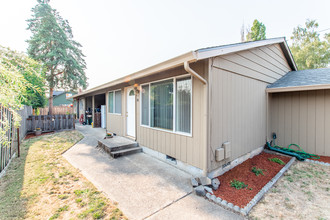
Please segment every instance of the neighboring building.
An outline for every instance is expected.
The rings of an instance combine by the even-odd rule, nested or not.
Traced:
[[[165,161],[169,158],[176,161],[177,166],[195,174],[206,174],[210,177],[218,176],[227,169],[252,155],[261,152],[267,140],[271,140],[272,127],[270,121],[271,110],[266,91],[267,86],[275,82],[289,72],[297,69],[284,37],[264,40],[199,49],[184,54],[127,76],[80,93],[74,96],[82,110],[93,109],[100,105],[107,105],[107,130],[116,134],[133,138],[143,147],[144,151]]]
[[[78,93],[70,91],[54,91],[53,94],[53,106],[72,106],[73,104],[73,100],[72,96]]]

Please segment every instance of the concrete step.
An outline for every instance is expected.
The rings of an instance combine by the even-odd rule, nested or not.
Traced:
[[[128,143],[120,143],[110,144],[102,140],[99,140],[98,142],[98,146],[105,150],[108,153],[116,151],[123,150],[131,148],[137,147],[140,145],[136,142]]]
[[[142,148],[140,147],[131,147],[133,148],[124,149],[116,151],[114,151],[110,152],[110,154],[113,158],[117,158],[121,156],[132,154],[140,152],[142,152]]]

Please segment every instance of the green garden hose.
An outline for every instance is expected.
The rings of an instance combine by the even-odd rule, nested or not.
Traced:
[[[285,151],[297,154],[301,157],[305,159],[320,159],[320,157],[314,154],[311,154],[306,152],[297,144],[291,144],[286,148],[276,145],[272,146],[275,148],[278,148],[284,151]],[[291,146],[294,146],[298,148],[300,150],[297,150],[291,149]]]

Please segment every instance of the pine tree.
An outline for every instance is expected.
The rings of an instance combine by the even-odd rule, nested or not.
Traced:
[[[49,5],[49,0],[38,0],[38,4],[32,9],[33,14],[31,19],[27,20],[28,24],[28,28],[26,28],[32,32],[31,38],[27,41],[29,45],[28,48],[28,53],[30,57],[43,63],[46,68],[46,78],[49,88],[49,114],[52,114],[53,102],[53,92],[55,88],[75,90],[79,87],[87,88],[87,78],[85,74],[86,65],[83,54],[80,48],[82,47],[77,41],[73,40],[72,30],[68,21],[63,19],[58,12]]]
[[[266,26],[261,22],[260,22],[256,19],[255,19],[252,26],[251,30],[249,30],[246,36],[246,40],[249,41],[253,41],[262,40],[266,39]]]

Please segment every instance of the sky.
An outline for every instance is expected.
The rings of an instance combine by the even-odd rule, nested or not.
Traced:
[[[240,42],[240,32],[243,24],[247,27],[252,25],[254,18],[266,25],[266,38],[286,37],[289,44],[293,29],[299,25],[303,26],[307,19],[315,19],[319,24],[319,31],[330,28],[330,0],[281,0],[271,1],[259,0],[239,1],[229,0],[225,1],[217,0],[118,0],[114,1],[110,0],[50,0],[50,5],[58,11],[63,18],[68,20],[73,30],[74,39],[83,45],[82,50],[85,55],[85,60],[87,64],[86,74],[88,78],[89,88],[108,82],[193,50],[206,47]],[[26,40],[31,36],[27,28],[27,19],[31,18],[31,8],[36,5],[37,0],[0,0],[0,45],[19,51],[26,52],[27,46]],[[320,32],[320,34],[329,33],[330,30]]]

